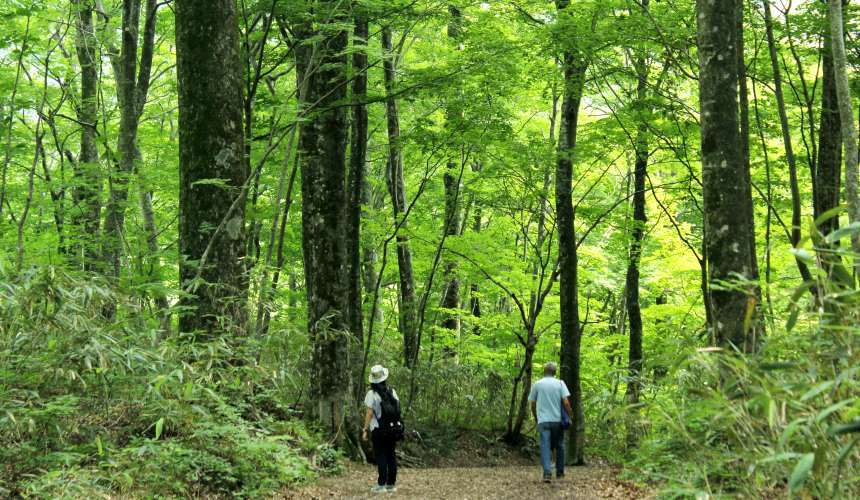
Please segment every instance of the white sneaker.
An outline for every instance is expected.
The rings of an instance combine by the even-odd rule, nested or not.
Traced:
[[[397,487],[394,485],[386,485],[385,488],[386,492],[393,493],[397,491]]]
[[[385,493],[387,490],[385,486],[379,485],[374,486],[370,489],[371,493]]]

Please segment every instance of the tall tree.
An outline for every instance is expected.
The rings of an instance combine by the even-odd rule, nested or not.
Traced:
[[[748,206],[751,202],[749,177],[745,174],[739,133],[738,106],[738,75],[737,54],[738,32],[736,28],[737,0],[714,2],[707,0],[697,0],[696,7],[698,33],[701,128],[702,177],[705,230],[705,246],[707,251],[712,313],[711,329],[714,337],[720,345],[735,347],[744,351],[753,351],[755,343],[751,317],[755,307],[755,293],[757,278],[751,264],[751,257],[754,228]]]
[[[444,280],[443,291],[440,306],[448,311],[444,313],[444,318],[441,324],[442,328],[454,332],[454,337],[459,338],[460,330],[460,321],[459,314],[452,311],[460,308],[460,282],[457,270],[459,266],[455,257],[449,256],[445,259],[443,274]],[[445,205],[443,227],[443,237],[455,237],[460,235],[461,229],[461,219],[459,198],[460,190],[460,179],[457,173],[455,164],[450,162],[443,176],[445,196]],[[456,353],[456,349],[452,352]]]
[[[482,315],[480,296],[480,284],[476,281],[470,284],[469,297],[469,309],[473,318],[479,319]],[[481,232],[483,225],[483,208],[477,199],[473,196],[474,213],[472,223],[472,231],[477,234]],[[479,161],[472,165],[472,171],[476,173],[480,173],[482,169],[482,165]],[[478,336],[481,330],[480,325],[476,323],[473,328],[473,333]],[[467,221],[463,221],[465,226]]]
[[[754,209],[752,201],[752,191],[750,149],[749,91],[747,79],[747,66],[745,50],[744,31],[745,10],[743,0],[739,0],[737,4],[736,20],[737,32],[737,57],[740,129],[740,143],[744,174],[745,178],[742,183],[747,192],[743,197],[751,199],[744,207],[747,213],[744,217],[754,222]],[[755,238],[755,234],[753,230],[750,234],[750,267],[754,275],[758,276],[759,272]],[[756,335],[763,332],[763,324],[760,320],[760,315],[757,315],[754,325]],[[759,303],[761,298],[759,293],[755,298]]]
[[[353,113],[351,126],[348,189],[346,209],[346,219],[347,270],[347,323],[360,346],[363,338],[362,320],[361,251],[361,227],[363,196],[367,189],[366,170],[368,132],[368,116],[366,100],[367,94],[367,80],[368,60],[367,56],[368,28],[368,17],[360,5],[355,5],[352,65],[352,87]]]
[[[108,273],[115,278],[119,277],[121,268],[120,259],[123,241],[122,233],[124,228],[126,203],[128,196],[128,183],[132,174],[137,157],[138,99],[137,69],[141,0],[123,0],[122,6],[121,37],[121,46],[118,54],[112,54],[117,84],[117,96],[120,109],[120,123],[115,168],[109,179],[109,197],[106,209],[104,230],[103,257],[108,268]],[[149,75],[147,71],[147,84]]]
[[[631,410],[627,426],[627,440],[628,448],[634,448],[638,441],[638,432],[639,403],[642,384],[643,346],[643,330],[640,300],[640,262],[647,218],[645,201],[647,173],[649,159],[648,116],[648,67],[644,52],[636,56],[635,67],[637,78],[636,108],[638,121],[635,141],[634,190],[632,203],[633,207],[633,217],[628,254],[628,264],[625,284],[627,316],[629,323],[628,375],[625,398]],[[641,5],[643,9],[648,9],[650,1],[644,0]]]
[[[785,151],[785,155],[789,170],[789,180],[791,193],[792,211],[790,238],[791,245],[796,248],[800,243],[802,235],[801,226],[801,201],[795,155],[792,143],[790,126],[783,91],[781,70],[777,52],[777,48],[773,30],[773,22],[769,0],[763,0],[765,27],[773,78],[774,92],[777,102],[777,106]],[[799,271],[804,281],[809,281],[812,277],[807,265],[803,260],[797,258],[796,260]]]
[[[347,225],[344,219],[344,210],[347,204],[346,175],[347,166],[346,157],[348,122],[346,110],[341,104],[347,96],[347,64],[346,53],[348,38],[346,15],[339,1],[317,2],[315,25],[302,27],[303,46],[297,55],[300,70],[307,80],[305,89],[300,97],[303,108],[313,107],[300,131],[299,152],[301,157],[302,235],[308,326],[313,352],[313,411],[329,434],[341,437],[345,405],[351,393],[349,357],[350,339],[348,318],[347,267],[351,259],[347,246],[345,239]]]
[[[573,161],[576,142],[580,102],[582,98],[587,64],[582,55],[566,44],[561,60],[564,77],[564,88],[562,96],[561,121],[556,164],[555,192],[556,198],[556,214],[558,229],[558,255],[560,300],[561,376],[570,389],[573,409],[572,430],[569,434],[569,460],[576,465],[584,464],[585,427],[581,383],[581,364],[580,347],[582,334],[578,306],[578,252],[572,191]],[[560,16],[569,15],[569,0],[555,0]],[[575,34],[567,34],[569,39],[575,38]]]
[[[829,24],[822,35],[823,41],[821,52],[822,69],[821,111],[820,115],[817,163],[813,181],[814,189],[813,209],[816,220],[829,211],[839,206],[841,197],[842,142],[840,117],[833,59],[832,39]],[[820,222],[819,229],[825,235],[839,228],[839,216],[834,216]]]
[[[456,257],[449,254],[445,257],[443,272],[443,289],[440,306],[448,311],[444,313],[441,327],[454,333],[454,338],[459,339],[460,331],[460,315],[452,311],[460,308],[460,282],[457,271],[458,267]],[[443,224],[443,237],[455,237],[461,234],[460,195],[460,179],[457,173],[457,164],[453,161],[449,161],[443,177],[445,206]],[[448,9],[450,17],[447,32],[449,39],[456,44],[461,43],[462,31],[462,12],[456,5],[449,4]],[[454,105],[447,109],[448,127],[456,127],[462,119],[462,113],[455,108],[459,105],[459,98],[453,98]],[[455,93],[459,94],[461,89],[457,88]],[[453,353],[458,352],[454,348]]]
[[[851,91],[847,71],[847,55],[846,57],[842,0],[829,0],[829,10],[830,32],[833,55],[833,66],[844,150],[845,174],[845,196],[848,207],[849,220],[853,223],[860,222],[860,197],[858,197],[858,146],[857,131],[853,117],[853,108],[851,100]],[[855,254],[860,254],[860,233],[854,232],[852,236],[852,248]],[[860,267],[860,258],[855,258],[855,275]]]
[[[244,264],[245,244],[244,204],[248,174],[243,158],[242,103],[242,78],[235,2],[231,0],[177,0],[175,6],[179,117],[179,150],[180,170],[179,225],[180,279],[184,293],[181,299],[180,331],[206,337],[227,329],[240,334],[245,331],[247,283]]]
[[[407,205],[403,169],[403,162],[401,150],[400,126],[397,101],[394,95],[396,80],[396,67],[398,56],[393,48],[390,27],[383,27],[381,36],[384,55],[383,63],[388,143],[388,154],[386,179],[391,200],[395,224],[399,278],[399,327],[403,337],[404,347],[403,352],[406,366],[412,366],[417,357],[418,339],[417,301],[413,274],[412,255],[409,243],[406,220]]]
[[[74,186],[73,197],[75,208],[72,215],[72,225],[80,230],[80,246],[74,250],[76,257],[81,257],[84,269],[93,269],[97,267],[98,259],[98,237],[100,226],[102,180],[100,171],[96,124],[98,120],[98,75],[97,40],[95,35],[93,19],[94,9],[92,3],[87,0],[75,0],[72,5],[74,12],[76,32],[75,41],[76,54],[81,68],[80,104],[77,108],[77,117],[81,125],[80,152],[74,162]]]

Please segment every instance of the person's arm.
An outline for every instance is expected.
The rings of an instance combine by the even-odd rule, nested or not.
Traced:
[[[532,384],[529,394],[528,399],[530,403],[530,407],[531,413],[536,423],[537,422],[536,403],[537,396],[536,391],[536,386]]]
[[[368,438],[368,432],[369,426],[373,416],[373,410],[369,406],[366,410],[362,432],[362,439],[366,441]]]

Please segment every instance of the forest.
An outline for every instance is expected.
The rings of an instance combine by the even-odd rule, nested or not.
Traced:
[[[0,0],[0,498],[292,498],[373,458],[360,432],[370,366],[384,364],[399,395],[408,436],[399,450],[405,496],[460,498],[441,490],[410,490],[407,482],[445,463],[523,467],[523,497],[540,497],[536,433],[527,397],[547,361],[557,362],[573,408],[566,452],[573,479],[563,486],[582,493],[592,472],[606,475],[627,493],[590,492],[589,498],[849,498],[860,497],[860,204],[858,189],[858,95],[860,91],[860,7],[844,0]],[[456,469],[465,485],[484,473]]]

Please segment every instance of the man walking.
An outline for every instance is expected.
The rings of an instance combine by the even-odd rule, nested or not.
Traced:
[[[551,460],[552,450],[556,450],[556,479],[563,479],[565,458],[564,430],[562,427],[563,411],[567,411],[564,417],[572,415],[572,409],[569,400],[570,393],[564,381],[555,378],[557,371],[557,363],[549,362],[544,365],[544,377],[532,386],[529,396],[532,416],[536,419],[540,440],[541,461],[543,469],[543,481],[548,484],[551,480]]]

